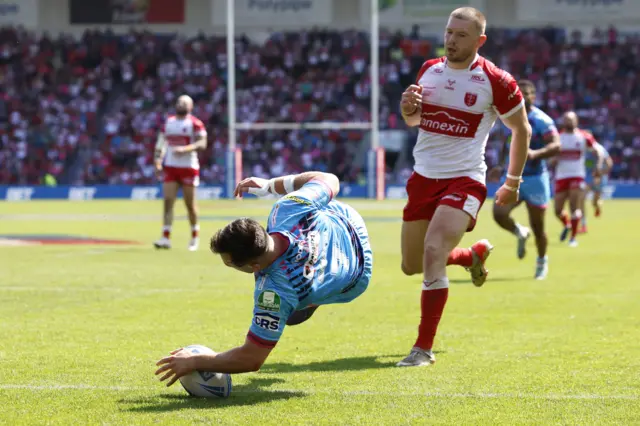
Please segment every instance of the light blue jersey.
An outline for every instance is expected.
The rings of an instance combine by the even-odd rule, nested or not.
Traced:
[[[273,347],[282,335],[287,320],[293,312],[310,306],[350,302],[365,291],[371,277],[373,256],[363,218],[351,207],[331,199],[331,190],[322,181],[310,181],[299,190],[291,193],[276,202],[268,218],[267,233],[279,234],[289,242],[289,248],[268,267],[256,274],[253,321],[248,336],[251,341],[262,346]]]
[[[545,158],[539,160],[527,160],[523,173],[523,181],[520,187],[520,199],[526,202],[527,204],[545,209],[551,198],[550,179]],[[546,145],[545,138],[549,135],[557,134],[558,132],[553,120],[545,113],[533,105],[528,115],[528,119],[532,129],[532,135],[530,145],[530,149],[534,150],[541,149]],[[505,174],[503,181],[507,178]]]

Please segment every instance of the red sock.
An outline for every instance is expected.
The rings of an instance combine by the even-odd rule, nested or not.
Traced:
[[[560,215],[560,220],[563,224],[565,228],[569,227],[570,223],[570,219],[568,214],[566,212],[562,212],[561,217]]]
[[[418,337],[414,346],[418,347],[424,350],[431,350],[437,330],[448,296],[448,287],[431,290],[423,290],[421,297],[421,319],[418,332]]]
[[[473,263],[473,255],[471,249],[467,248],[454,248],[449,255],[447,262],[447,265],[457,265],[465,267],[471,267]]]
[[[199,234],[199,225],[196,225],[192,226],[192,238],[198,238]]]
[[[581,220],[581,214],[574,214],[571,219],[571,238],[574,239],[578,233],[579,227]]]
[[[162,232],[163,237],[169,239],[170,237],[171,231],[170,227],[164,227],[163,230],[163,234]]]

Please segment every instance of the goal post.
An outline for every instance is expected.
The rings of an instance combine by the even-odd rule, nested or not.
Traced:
[[[292,130],[358,130],[369,131],[370,137],[370,145],[366,161],[367,179],[367,194],[369,198],[385,199],[385,172],[384,149],[380,147],[379,116],[379,100],[380,96],[379,79],[379,0],[371,0],[370,51],[370,79],[371,83],[370,104],[370,122],[364,122],[238,122],[236,115],[237,106],[236,97],[235,56],[235,19],[234,0],[227,0],[226,28],[227,78],[228,114],[228,142],[225,163],[226,194],[228,198],[234,198],[233,193],[236,185],[243,178],[242,161],[242,152],[237,146],[237,131]]]

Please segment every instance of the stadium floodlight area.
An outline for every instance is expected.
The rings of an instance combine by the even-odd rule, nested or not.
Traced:
[[[385,195],[385,158],[384,151],[379,142],[379,82],[379,36],[379,7],[378,0],[371,0],[370,60],[371,98],[370,110],[371,114],[371,122],[237,122],[236,111],[235,46],[235,19],[234,0],[227,0],[226,32],[227,64],[228,124],[228,149],[226,155],[226,184],[228,197],[232,199],[235,186],[243,178],[242,161],[242,151],[237,147],[236,138],[238,130],[250,131],[283,130],[361,130],[370,132],[370,148],[367,158],[367,192],[369,198],[384,199]]]

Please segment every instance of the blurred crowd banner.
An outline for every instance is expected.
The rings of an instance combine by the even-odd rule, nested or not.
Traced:
[[[333,12],[333,1],[327,0],[235,0],[235,17],[236,25],[243,26],[249,26],[284,27],[304,23],[312,25],[327,25],[332,22]],[[226,25],[226,0],[212,0],[212,21],[213,25],[221,26]]]
[[[154,24],[185,23],[185,0],[69,0],[70,14],[70,24],[128,24],[149,23]],[[21,3],[26,0],[17,0]]]
[[[21,25],[27,28],[35,28],[38,24],[38,0],[14,0],[10,1],[4,0],[0,0],[0,26],[15,25]]]
[[[412,22],[433,22],[444,23],[451,12],[458,7],[465,6],[471,6],[484,11],[485,5],[485,0],[379,0],[380,14],[380,22],[384,25],[385,23]],[[370,0],[360,0],[360,10],[362,14],[361,20],[366,23],[370,18]],[[533,2],[538,0],[529,0]]]
[[[523,21],[551,23],[593,21],[594,19],[601,20],[624,20],[640,18],[640,0],[517,0],[517,19]]]
[[[101,199],[157,200],[162,198],[161,185],[140,186],[126,185],[67,186],[0,186],[0,201],[60,200],[72,200],[79,201]],[[640,198],[640,184],[622,184],[611,184],[603,188],[603,198]],[[206,185],[197,189],[199,199],[206,200],[213,200],[226,198],[226,190],[224,185]],[[366,185],[348,184],[342,184],[339,198],[367,198],[368,191]],[[403,199],[407,197],[405,186],[401,185],[389,185],[386,189],[386,199]],[[488,184],[488,195],[493,196],[498,188],[498,184]]]

